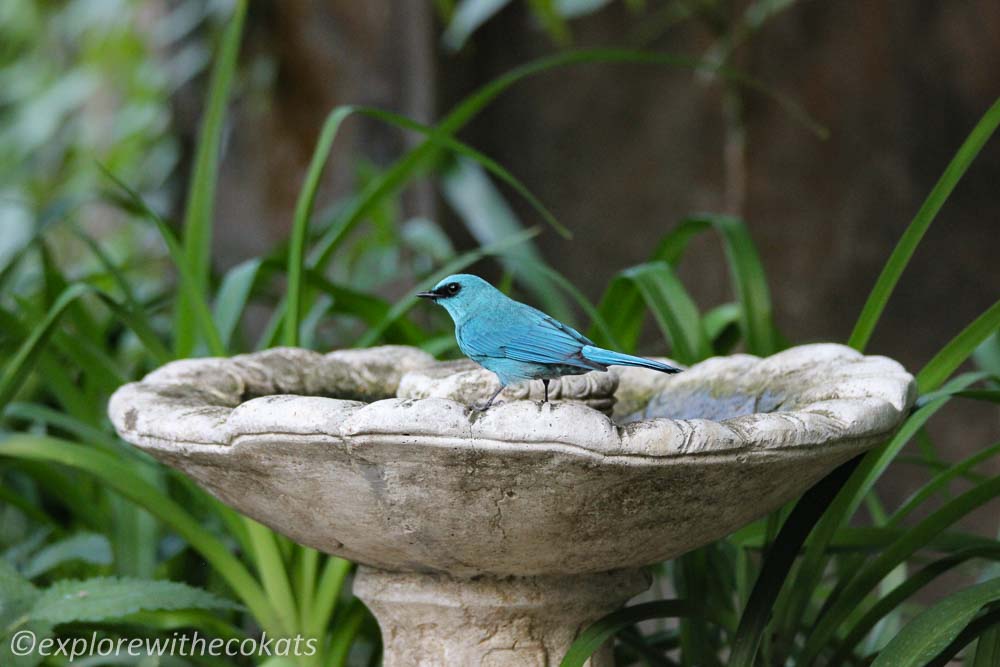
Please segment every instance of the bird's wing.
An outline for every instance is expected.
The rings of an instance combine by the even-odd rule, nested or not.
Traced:
[[[516,323],[483,322],[482,326],[465,326],[461,332],[462,344],[473,354],[488,357],[500,357],[522,362],[573,366],[595,370],[606,370],[607,366],[583,357],[581,353],[583,346],[594,344],[589,339],[570,327],[532,308],[526,307]]]

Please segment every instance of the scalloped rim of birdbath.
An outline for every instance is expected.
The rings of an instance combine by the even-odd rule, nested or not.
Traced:
[[[835,465],[881,441],[899,425],[916,397],[913,379],[898,363],[883,357],[866,357],[842,345],[822,344],[793,348],[764,359],[742,355],[709,359],[674,377],[638,369],[618,369],[618,394],[626,411],[649,405],[685,418],[643,417],[615,420],[581,403],[515,400],[480,413],[451,398],[392,399],[407,372],[423,373],[438,361],[416,348],[393,346],[321,354],[286,347],[230,358],[205,358],[174,362],[121,389],[110,399],[109,414],[121,437],[191,475],[223,501],[307,545],[383,569],[450,573],[455,576],[573,574],[639,566],[669,558],[723,535],[794,497]],[[474,391],[489,395],[488,373]],[[716,420],[693,417],[701,409],[711,411]]]
[[[296,348],[280,348],[229,358],[202,358],[171,362],[136,382],[121,387],[108,404],[111,420],[123,439],[146,449],[179,451],[202,446],[238,447],[242,438],[269,432],[277,436],[324,435],[339,439],[362,435],[421,437],[428,446],[447,445],[448,439],[475,440],[488,448],[548,445],[580,456],[617,459],[642,466],[652,458],[812,447],[828,442],[870,438],[893,431],[916,398],[914,378],[898,363],[883,356],[865,356],[839,344],[815,344],[793,348],[764,359],[744,354],[708,359],[673,377],[641,369],[614,369],[622,386],[618,393],[637,392],[647,399],[662,391],[701,393],[709,406],[713,396],[753,396],[755,389],[780,388],[786,399],[756,397],[755,405],[767,404],[768,411],[751,411],[716,420],[685,415],[681,418],[633,416],[620,425],[598,411],[576,402],[542,404],[534,399],[501,403],[483,413],[447,398],[391,398],[404,375],[436,364],[431,356],[413,347],[387,346],[322,354]]]

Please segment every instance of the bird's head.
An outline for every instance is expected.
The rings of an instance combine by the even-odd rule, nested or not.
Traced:
[[[469,274],[454,274],[443,279],[431,290],[418,293],[417,296],[431,300],[443,306],[456,321],[482,308],[489,307],[490,299],[497,295],[503,295],[486,281],[476,276]]]

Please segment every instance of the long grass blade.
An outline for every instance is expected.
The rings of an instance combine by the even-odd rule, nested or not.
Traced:
[[[359,599],[355,598],[351,602],[344,615],[337,624],[329,645],[326,663],[326,667],[345,667],[348,663],[348,658],[350,650],[360,633],[364,623],[369,617],[369,612]]]
[[[734,292],[740,307],[740,328],[749,352],[762,356],[770,355],[779,349],[779,337],[773,321],[771,297],[760,256],[745,224],[738,219],[727,216],[704,214],[684,220],[661,241],[653,257],[675,265],[679,263],[691,239],[709,229],[713,229],[720,235],[726,256]]]
[[[355,106],[342,106],[333,110],[324,123],[296,205],[288,254],[288,297],[284,308],[283,341],[284,345],[297,345],[303,310],[304,271],[324,265],[331,250],[353,225],[372,210],[377,202],[412,175],[435,147],[445,148],[478,164],[510,186],[519,194],[561,235],[569,237],[569,232],[530,191],[526,186],[495,161],[454,138],[438,128],[424,125],[403,116],[374,108]],[[307,262],[306,249],[309,225],[319,184],[328,161],[340,125],[352,114],[363,115],[402,129],[414,131],[426,136],[426,154],[415,151],[377,179],[349,207],[342,217],[332,228],[336,233],[321,242],[321,248],[315,260]]]
[[[691,364],[711,356],[711,348],[697,307],[667,262],[652,262],[627,269],[620,274],[633,283],[671,345],[671,357],[683,364]]]
[[[980,344],[1000,329],[1000,299],[964,329],[933,357],[917,375],[918,388],[922,392],[932,391],[938,388],[963,362],[969,358]]]
[[[90,291],[88,286],[79,284],[68,287],[54,302],[45,317],[18,349],[16,353],[6,365],[0,378],[0,411],[10,402],[31,370],[34,361],[41,352],[49,338],[53,335],[61,317],[77,298]]]
[[[933,562],[907,577],[904,581],[880,599],[853,625],[839,644],[837,651],[830,660],[829,664],[845,664],[852,650],[877,623],[906,600],[939,577],[973,559],[984,558],[1000,562],[1000,544],[983,547],[972,547]]]
[[[277,616],[282,629],[288,637],[295,634],[301,626],[297,608],[284,561],[279,550],[275,534],[271,530],[251,519],[244,517],[244,523],[254,559],[261,582]]]
[[[251,295],[254,287],[262,272],[263,260],[259,258],[252,258],[232,268],[223,279],[218,289],[214,303],[213,318],[223,344],[227,350],[232,348],[233,338]]]
[[[911,495],[888,519],[887,526],[898,526],[902,520],[914,510],[953,480],[979,464],[995,456],[1000,455],[1000,442],[999,442],[939,472],[926,484]]]
[[[947,667],[952,664],[956,656],[969,644],[976,641],[979,636],[1000,628],[1000,606],[994,603],[986,608],[984,612],[976,617],[957,634],[951,642],[930,661],[926,663],[926,667]]]
[[[979,638],[975,653],[973,658],[971,667],[994,667],[1000,663],[1000,627],[994,627],[986,632]]]
[[[642,621],[659,618],[684,618],[702,616],[705,612],[689,600],[665,600],[630,606],[607,615],[585,629],[573,643],[560,663],[560,667],[582,667],[590,657],[618,632]]]
[[[1000,491],[1000,477],[994,477],[950,501],[908,531],[867,564],[847,582],[839,596],[814,625],[796,664],[812,665],[824,647],[828,646],[833,634],[856,607],[859,601],[884,577],[901,562],[925,545],[932,538],[945,530],[971,511],[996,498]]]
[[[331,556],[327,558],[315,590],[314,600],[310,614],[303,619],[304,633],[307,637],[322,637],[334,615],[337,603],[340,598],[345,580],[354,567],[351,562],[341,558]]]
[[[828,548],[834,535],[845,526],[858,509],[879,478],[906,444],[951,398],[945,396],[919,409],[907,419],[896,434],[885,444],[867,453],[852,476],[830,504],[809,540],[793,584],[784,590],[778,604],[782,634],[791,635],[795,627],[803,623],[809,598],[818,585],[828,560]],[[953,389],[962,388],[978,380],[980,374],[968,374],[954,379],[948,386]]]
[[[189,184],[185,213],[183,240],[183,261],[191,276],[194,295],[184,293],[178,301],[175,314],[175,351],[178,357],[189,357],[194,350],[198,330],[191,321],[190,312],[197,302],[206,302],[210,268],[215,194],[220,169],[223,127],[231,86],[236,70],[242,34],[247,8],[247,0],[237,0],[231,18],[223,33],[218,54],[215,60],[210,78],[208,99],[201,126]]]
[[[383,299],[333,283],[314,270],[309,270],[306,275],[309,284],[319,292],[331,298],[333,304],[323,309],[342,314],[354,315],[370,326],[377,326],[386,318],[390,316],[392,305]],[[410,320],[402,316],[397,318],[387,327],[385,332],[387,337],[407,344],[418,345],[426,339],[426,334]]]
[[[881,652],[871,667],[923,667],[928,664],[957,637],[983,607],[1000,600],[1000,577],[965,589],[949,596],[922,612],[897,635]],[[994,614],[994,623],[1000,621],[1000,614]]]
[[[341,123],[354,112],[354,107],[340,107],[331,112],[325,121],[296,204],[288,253],[287,272],[288,277],[287,298],[284,314],[283,343],[288,346],[297,346],[299,342],[299,327],[301,322],[306,248],[306,242],[308,238],[308,227],[321,178],[325,169],[332,146]]]
[[[909,225],[884,266],[865,304],[848,341],[848,345],[860,351],[864,351],[896,285],[927,230],[968,168],[1000,124],[1000,98],[998,98],[979,121],[957,152]]]
[[[103,172],[121,191],[125,198],[123,203],[129,206],[143,217],[153,222],[165,243],[178,272],[182,292],[187,295],[187,309],[184,316],[196,323],[205,338],[210,352],[217,356],[225,356],[226,350],[219,333],[215,326],[210,309],[198,285],[197,277],[185,259],[183,249],[166,222],[145,203],[141,196],[113,174],[102,167]]]
[[[843,487],[861,461],[859,456],[840,466],[807,491],[800,499],[782,526],[765,559],[741,618],[731,644],[729,667],[752,667],[776,601],[800,549],[822,515],[824,510]]]
[[[776,331],[773,321],[770,293],[762,263],[745,224],[734,218],[713,216],[710,220],[723,237],[735,293],[742,308],[741,323],[748,351],[761,356],[768,356],[778,350]]]

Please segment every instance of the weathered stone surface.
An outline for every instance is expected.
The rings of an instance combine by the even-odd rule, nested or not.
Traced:
[[[545,667],[558,664],[580,631],[648,587],[651,582],[648,574],[637,569],[582,576],[505,578],[486,577],[459,581],[445,575],[390,572],[361,567],[354,583],[354,591],[375,614],[381,624],[386,667],[407,667],[413,665],[480,665],[484,667]],[[614,664],[609,645],[589,660],[590,667],[608,667]]]
[[[745,355],[707,360],[674,377],[640,369],[619,369],[599,380],[583,379],[588,392],[616,380],[623,407],[614,419],[578,401],[509,400],[481,414],[468,407],[491,391],[483,377],[461,365],[440,365],[419,350],[393,346],[325,355],[284,348],[241,357],[174,362],[113,395],[108,412],[121,437],[185,472],[225,503],[304,544],[386,571],[421,573],[393,590],[423,590],[440,636],[457,634],[458,622],[471,633],[437,649],[458,651],[487,622],[463,606],[462,622],[447,609],[465,600],[461,580],[492,581],[498,595],[513,595],[537,577],[544,590],[561,590],[555,582],[638,568],[676,556],[722,536],[794,498],[838,464],[883,440],[899,425],[915,398],[914,379],[893,360],[865,356],[840,345],[811,345],[791,349],[763,360]],[[529,642],[538,630],[540,656],[550,656],[586,619],[578,614],[555,630],[519,621],[500,628]],[[360,594],[371,603],[386,631],[411,634],[416,605],[394,607],[373,583]],[[499,664],[524,657],[491,652],[467,664]],[[385,655],[398,664],[411,664],[402,641]]]
[[[499,381],[495,374],[483,368],[471,360],[443,362],[407,373],[400,382],[398,396],[402,398],[447,398],[467,405],[482,404],[499,388]],[[563,377],[551,381],[549,387],[549,400],[554,403],[571,402],[583,403],[595,410],[610,414],[615,403],[615,394],[619,384],[617,374],[601,372],[592,372],[581,375]],[[498,396],[495,404],[522,400],[541,401],[544,397],[544,388],[540,380],[507,386]]]

